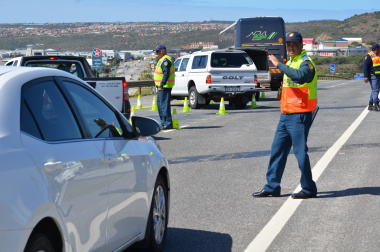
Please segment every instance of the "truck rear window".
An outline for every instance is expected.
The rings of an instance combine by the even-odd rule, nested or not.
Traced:
[[[211,58],[211,67],[226,68],[239,68],[243,65],[249,65],[253,63],[252,59],[246,54],[244,53],[212,53]]]
[[[53,61],[55,62],[49,61],[32,61],[30,62],[26,62],[25,65],[27,67],[44,67],[57,69],[65,71],[75,75],[79,77],[85,77],[84,74],[83,70],[79,62],[65,62]]]

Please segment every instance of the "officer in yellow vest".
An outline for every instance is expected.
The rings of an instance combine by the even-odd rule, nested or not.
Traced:
[[[363,65],[364,81],[366,83],[370,83],[372,91],[370,96],[368,110],[371,110],[380,111],[379,100],[378,98],[380,85],[380,45],[376,43],[372,45],[372,51],[366,55]]]
[[[163,129],[172,129],[173,127],[170,104],[171,98],[171,90],[175,83],[175,74],[174,65],[170,56],[166,55],[166,47],[160,43],[155,50],[157,55],[159,59],[154,74],[154,78],[155,84],[157,88],[157,105],[160,118]]]
[[[286,37],[286,46],[288,55],[290,58],[286,65],[280,63],[276,57],[272,55],[268,57],[277,68],[281,70],[284,74],[283,84],[281,98],[281,115],[273,141],[271,151],[271,155],[266,176],[267,182],[262,191],[253,193],[254,197],[280,196],[281,190],[280,183],[285,167],[288,155],[293,145],[293,151],[297,159],[299,168],[301,171],[301,178],[300,180],[302,189],[299,193],[292,194],[292,199],[303,199],[316,197],[317,193],[317,188],[315,183],[312,178],[311,166],[308,154],[307,139],[312,122],[312,113],[317,107],[317,72],[314,64],[303,49],[303,42],[301,34],[297,32],[291,32]]]

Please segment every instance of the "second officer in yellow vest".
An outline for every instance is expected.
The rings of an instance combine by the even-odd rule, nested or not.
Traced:
[[[170,104],[171,100],[171,90],[175,83],[175,74],[174,65],[170,56],[166,55],[166,46],[159,44],[155,50],[157,55],[159,59],[154,73],[154,78],[155,84],[157,88],[157,105],[160,118],[163,129],[172,129],[173,127]]]
[[[284,74],[283,85],[281,97],[281,114],[272,145],[271,151],[271,155],[266,176],[267,182],[262,191],[253,194],[254,197],[280,196],[281,190],[280,186],[282,175],[284,171],[288,155],[293,145],[293,151],[297,159],[299,168],[301,172],[301,177],[300,181],[302,189],[301,191],[292,195],[292,199],[303,199],[316,197],[317,193],[317,188],[315,183],[312,178],[311,166],[308,154],[307,139],[312,122],[312,112],[317,108],[317,73],[313,61],[308,57],[303,49],[303,42],[301,34],[293,32],[286,35],[286,48],[290,59],[286,65],[279,63],[278,59],[273,55],[269,55],[269,60],[271,60],[274,66],[281,70]]]

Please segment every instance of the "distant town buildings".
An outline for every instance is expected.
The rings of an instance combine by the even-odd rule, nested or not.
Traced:
[[[339,39],[327,39],[318,44],[314,38],[304,38],[303,40],[304,48],[308,55],[315,56],[340,56],[361,55],[365,55],[368,51],[367,47],[362,46],[362,38],[351,38],[347,39],[343,38]],[[349,47],[354,41],[361,45],[357,47]]]
[[[156,35],[178,33],[188,31],[197,31],[222,30],[228,26],[228,23],[214,22],[216,23],[191,23],[187,22],[175,23],[157,23],[145,22],[125,23],[118,22],[114,23],[72,23],[68,24],[64,23],[28,24],[0,25],[0,37],[21,37],[50,36],[57,37],[70,36],[74,34],[100,34],[109,33],[114,37],[120,37],[127,38],[134,33],[138,36],[143,37],[147,37]],[[337,39],[329,38],[317,44],[315,38],[303,38],[304,48],[308,55],[321,56],[338,56],[365,55],[368,51],[367,47],[362,46],[362,38],[341,38]],[[17,49],[13,51],[0,51],[0,59],[14,57],[18,55],[66,55],[83,56],[90,59],[93,51],[85,51],[81,52],[73,51],[59,52],[52,48],[48,49],[34,49],[32,47],[41,48],[44,44],[38,44],[34,45],[25,45],[27,49]],[[106,62],[112,58],[117,57],[123,60],[129,60],[134,57],[143,58],[154,59],[155,55],[152,50],[138,51],[132,51],[128,50],[118,51],[110,49],[102,49],[103,61]],[[174,56],[180,56],[198,49],[217,49],[217,45],[215,42],[204,41],[200,42],[192,42],[186,45],[182,45],[177,48],[168,48]],[[355,41],[358,46],[351,47]]]

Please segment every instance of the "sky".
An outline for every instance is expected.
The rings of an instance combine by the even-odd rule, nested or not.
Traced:
[[[367,0],[363,2],[355,0],[317,0],[311,1],[285,0],[133,0],[15,0],[0,0],[1,7],[0,18],[0,23],[46,23],[51,22],[60,23],[83,22],[149,22],[158,21],[162,22],[205,21],[215,20],[226,21],[234,21],[244,17],[269,16],[280,16],[287,22],[305,22],[313,20],[324,20],[328,19],[343,20],[353,16],[376,11],[380,11],[380,0]]]

